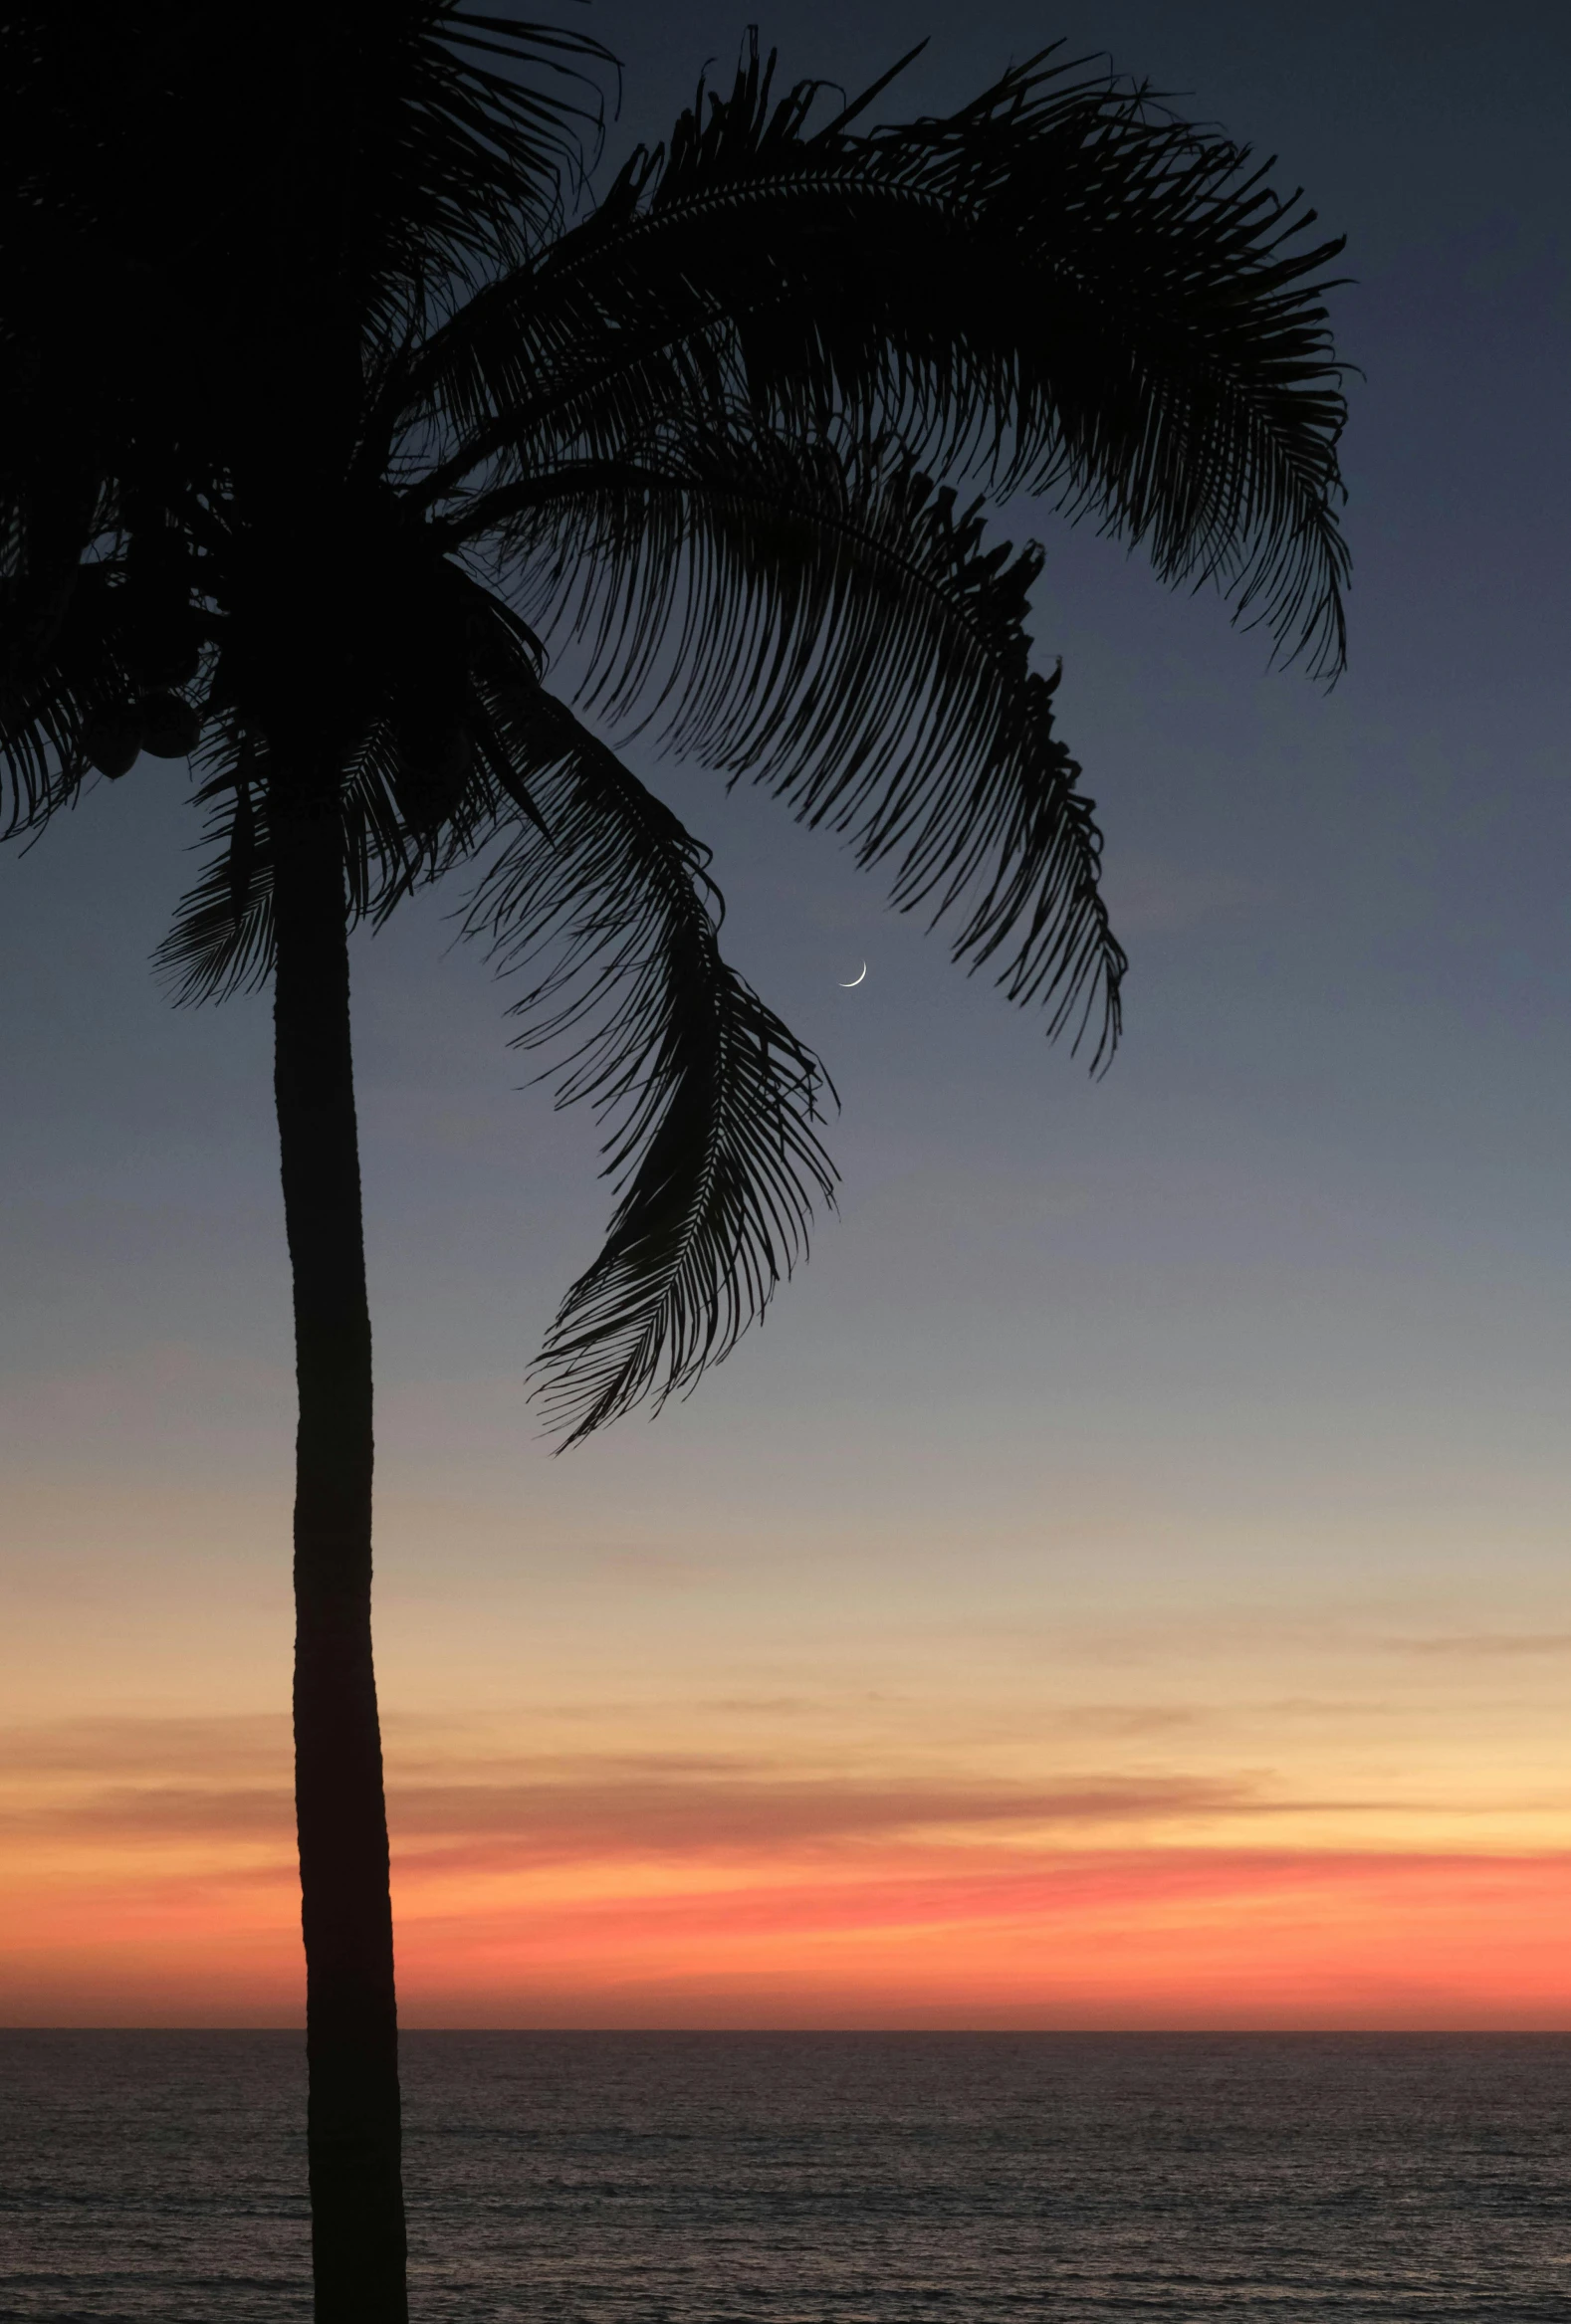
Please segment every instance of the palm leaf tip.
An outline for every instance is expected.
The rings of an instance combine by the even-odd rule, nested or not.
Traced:
[[[833,1207],[836,1173],[815,1132],[829,1084],[820,1064],[743,982],[722,966],[718,978],[705,971],[711,997],[671,1044],[646,1144],[627,1179],[602,1252],[568,1292],[537,1363],[535,1395],[562,1450],[647,1397],[658,1410],[673,1393],[688,1393],[709,1367],[726,1359],[751,1323],[762,1321],[777,1290],[806,1255],[813,1206]]]
[[[602,1251],[568,1291],[534,1369],[534,1395],[561,1450],[647,1398],[658,1406],[726,1356],[804,1256],[814,1207],[832,1207],[837,1174],[817,1135],[824,1107],[837,1101],[823,1065],[721,956],[718,940],[721,907],[702,848],[601,742],[531,679],[520,677],[505,713],[510,742],[534,803],[478,889],[466,927],[489,944],[500,972],[527,980],[512,1012],[522,1021],[515,1045],[547,1057],[561,1106],[587,1100],[603,1123],[605,1167],[619,1194]]]

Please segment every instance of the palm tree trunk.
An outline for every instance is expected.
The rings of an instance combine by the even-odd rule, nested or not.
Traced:
[[[341,835],[336,813],[287,812],[275,797],[276,1088],[286,1221],[293,1274],[299,1405],[294,1535],[297,1635],[294,1693],[298,1822],[307,1976],[309,2159],[317,2324],[405,2324],[407,2313],[389,1860],[370,1624],[372,1437],[372,1379],[352,1072]]]

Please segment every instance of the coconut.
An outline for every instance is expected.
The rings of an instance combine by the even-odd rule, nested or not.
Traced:
[[[142,720],[135,706],[122,705],[98,713],[88,721],[82,736],[82,747],[90,763],[110,779],[117,779],[129,769],[139,754],[143,739]]]
[[[196,747],[200,737],[201,723],[196,711],[181,697],[173,693],[159,692],[144,696],[139,706],[142,723],[142,745],[151,755],[168,759],[188,757]]]

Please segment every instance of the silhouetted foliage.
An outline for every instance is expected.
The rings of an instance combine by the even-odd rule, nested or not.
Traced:
[[[1213,578],[1323,675],[1343,652],[1334,447],[1342,412],[1317,279],[1338,246],[1304,243],[1312,214],[1274,194],[1238,147],[1174,120],[1105,74],[1036,58],[949,117],[881,128],[802,82],[780,99],[755,48],[727,94],[703,90],[666,146],[637,151],[575,224],[597,50],[585,38],[443,7],[328,8],[288,42],[201,7],[12,11],[4,29],[4,132],[14,157],[5,445],[10,614],[3,732],[15,824],[30,826],[73,794],[89,763],[122,773],[136,744],[176,755],[195,742],[216,851],[163,954],[196,995],[267,977],[271,953],[267,794],[278,744],[275,707],[314,621],[338,666],[331,689],[351,910],[372,916],[512,827],[515,863],[480,916],[513,954],[503,907],[552,925],[592,952],[607,875],[707,908],[698,852],[546,697],[544,642],[570,633],[581,713],[776,790],[799,817],[850,836],[862,862],[893,861],[895,902],[956,920],[955,953],[1108,1054],[1123,960],[1096,895],[1098,837],[1023,626],[1039,551],[1011,555],[985,535],[986,499],[1030,490],[1148,548],[1165,578]],[[712,1212],[670,1178],[679,1153],[702,1175],[709,1147],[650,1102],[613,1141],[614,1166],[632,1172],[606,1254],[572,1292],[547,1356],[552,1412],[589,1426],[725,1351],[800,1244],[802,1203],[772,1229],[728,1169]],[[626,984],[570,1090],[606,1094],[666,1044],[689,1062],[663,1090],[684,1111],[705,1091],[714,1142],[740,1093],[694,1062],[695,1025],[740,987],[706,941],[719,984],[698,983],[632,901],[604,936]],[[800,1194],[826,1193],[828,1170],[809,1125],[820,1075],[747,1016],[722,1047],[785,1143]],[[617,846],[548,845],[557,820],[623,819]],[[704,1250],[672,1249],[677,1216]]]

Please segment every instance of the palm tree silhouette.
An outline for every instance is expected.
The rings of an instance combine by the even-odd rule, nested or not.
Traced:
[[[466,922],[517,977],[519,1030],[602,1116],[618,1200],[603,1251],[567,1294],[539,1363],[545,1410],[563,1442],[696,1378],[764,1309],[834,1183],[818,1134],[823,1068],[722,957],[705,852],[603,739],[630,731],[773,792],[891,873],[895,904],[948,923],[954,953],[1104,1063],[1117,1036],[1121,954],[1096,889],[1100,840],[1023,624],[1040,554],[991,541],[983,505],[1028,493],[1146,548],[1163,579],[1214,582],[1288,655],[1333,676],[1343,653],[1336,442],[1344,413],[1321,301],[1336,249],[1222,136],[1187,126],[1101,69],[1034,58],[947,117],[870,126],[896,70],[848,106],[808,81],[778,97],[754,43],[728,92],[702,89],[665,145],[637,150],[593,204],[584,195],[602,51],[587,38],[434,0],[332,0],[286,25],[188,0],[26,4],[0,23],[0,143],[7,156],[0,726],[12,832],[28,831],[143,750],[193,758],[213,851],[160,955],[186,997],[273,984],[278,1118],[299,1373],[296,1736],[310,2077],[310,2168],[319,2319],[406,2316],[388,1846],[370,1637],[372,1390],[350,1042],[347,931],[462,863],[480,863]],[[545,684],[550,640],[562,645],[572,700]]]

